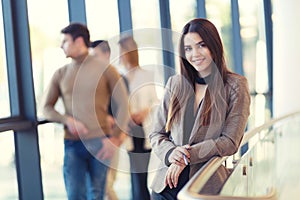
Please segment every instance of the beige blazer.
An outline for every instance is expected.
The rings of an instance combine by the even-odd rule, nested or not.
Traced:
[[[190,178],[210,159],[215,156],[226,156],[234,154],[237,151],[243,136],[249,114],[250,101],[250,97],[248,85],[246,78],[237,74],[231,73],[228,77],[227,81],[224,85],[220,84],[219,89],[223,94],[225,101],[221,101],[217,102],[218,108],[213,108],[212,113],[219,113],[220,119],[214,121],[208,126],[202,126],[200,118],[205,101],[203,101],[196,116],[195,122],[189,138],[189,143],[192,147],[190,151],[191,155],[190,161]],[[184,87],[186,91],[179,89],[178,84],[183,77],[180,75],[176,75],[169,78],[168,82],[165,88],[165,92],[164,97],[158,110],[155,118],[153,128],[150,134],[150,140],[153,151],[159,159],[157,171],[153,181],[151,187],[155,192],[159,193],[166,187],[165,182],[166,174],[168,167],[165,163],[166,153],[174,147],[182,145],[183,137],[183,122],[186,103],[180,102],[181,107],[179,121],[171,126],[171,133],[166,133],[165,129],[169,108],[170,98],[174,95],[189,95],[193,94],[193,88],[186,82]],[[220,179],[224,182],[225,174],[217,173]]]

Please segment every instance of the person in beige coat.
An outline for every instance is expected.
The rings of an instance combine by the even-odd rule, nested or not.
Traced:
[[[151,149],[148,148],[146,139],[148,124],[150,119],[151,109],[157,100],[156,91],[154,81],[154,75],[153,71],[144,69],[139,65],[139,57],[138,46],[132,35],[122,35],[122,36],[118,43],[120,47],[120,59],[121,63],[126,69],[125,77],[128,82],[129,94],[128,101],[130,113],[130,119],[128,127],[128,133],[130,141],[127,144],[129,158],[130,162],[131,182],[131,200],[150,200],[150,194],[147,183],[148,181],[148,166],[150,158]]]
[[[187,181],[210,159],[215,156],[228,156],[233,154],[237,151],[243,136],[249,114],[250,100],[250,96],[247,81],[245,77],[229,71],[225,62],[222,41],[215,26],[209,20],[198,18],[192,20],[185,25],[181,36],[179,49],[180,57],[180,74],[170,77],[165,88],[165,93],[154,122],[153,129],[150,134],[150,140],[153,151],[160,161],[157,171],[151,186],[152,190],[152,199],[176,199],[178,193]],[[226,169],[221,169],[212,178],[210,185],[206,186],[206,193],[213,194],[218,193],[228,174]]]
[[[113,156],[110,161],[110,164],[107,170],[106,185],[106,200],[118,200],[118,196],[115,190],[114,189],[114,184],[116,180],[119,161],[119,149],[116,149]],[[108,41],[104,40],[98,40],[91,42],[92,53],[100,60],[102,60],[107,66],[111,65],[110,63],[111,49],[109,44]],[[114,127],[117,126],[114,116],[116,113],[119,105],[117,105],[115,100],[112,97],[111,99],[108,107],[108,111],[107,120],[111,129],[110,131],[113,131]],[[127,135],[126,133],[122,132],[120,137],[121,141],[125,140],[125,139]],[[125,77],[121,76],[124,81],[126,87],[128,90],[128,85],[127,81]]]

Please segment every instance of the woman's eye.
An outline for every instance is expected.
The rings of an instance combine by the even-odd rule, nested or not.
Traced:
[[[207,46],[206,45],[205,43],[202,43],[198,44],[198,46],[199,48],[203,48]]]
[[[191,51],[192,48],[190,47],[185,47],[185,50],[186,52]]]

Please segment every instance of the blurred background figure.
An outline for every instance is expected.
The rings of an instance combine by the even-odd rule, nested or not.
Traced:
[[[98,57],[99,59],[107,64],[111,63],[110,62],[110,60],[111,50],[108,41],[104,40],[97,40],[92,42],[91,43],[91,47],[94,55]]]
[[[110,167],[109,167],[107,172],[106,187],[106,198],[109,200],[118,200],[118,197],[114,189],[114,184],[116,179],[118,162],[119,162],[119,152],[117,149],[112,159],[111,160]],[[111,64],[110,63],[110,59],[111,51],[108,41],[104,40],[97,40],[91,43],[91,47],[93,50],[93,54],[97,57],[107,65]],[[107,120],[112,130],[116,125],[116,123],[113,114],[112,108],[116,109],[117,111],[118,107],[118,106],[113,98],[112,97],[110,103],[108,107],[108,111],[109,115],[107,116]],[[128,88],[128,84],[125,78],[122,76],[127,88]],[[125,139],[126,135],[125,133],[122,133],[122,141]]]
[[[131,119],[129,123],[129,135],[132,136],[128,147],[130,162],[132,193],[132,200],[138,200],[142,199],[146,200],[151,199],[147,185],[148,167],[151,150],[148,140],[147,132],[147,128],[149,125],[149,115],[151,108],[157,100],[156,92],[154,82],[154,74],[149,70],[142,69],[139,64],[138,46],[133,37],[128,35],[129,36],[124,36],[119,40],[120,52],[120,63],[126,68],[126,72],[125,76],[128,82],[129,88],[129,106]]]
[[[112,131],[107,122],[107,108],[112,95],[112,91],[117,90],[119,97],[114,99],[125,109],[129,109],[123,99],[127,99],[127,94],[125,85],[116,85],[121,77],[114,67],[105,65],[93,56],[89,55],[90,38],[89,31],[85,24],[76,23],[72,23],[61,30],[62,36],[62,40],[61,47],[67,57],[71,58],[71,62],[58,69],[53,75],[48,88],[44,95],[43,110],[46,119],[55,122],[60,123],[64,125],[64,164],[63,169],[66,192],[69,200],[82,199],[90,198],[100,200],[104,199],[107,167],[114,154],[116,147],[120,146],[121,142],[121,128],[114,128]],[[119,124],[122,128],[127,127],[128,121],[128,116],[127,112],[118,112],[117,118],[125,124]],[[55,106],[59,98],[61,98],[65,107],[65,113],[60,113]]]

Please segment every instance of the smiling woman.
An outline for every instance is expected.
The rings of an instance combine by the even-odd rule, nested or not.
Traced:
[[[209,160],[215,156],[226,156],[234,154],[237,150],[240,144],[245,129],[249,114],[250,98],[249,90],[246,78],[228,70],[225,62],[222,41],[215,26],[210,21],[201,18],[197,18],[190,21],[184,26],[180,40],[180,62],[181,74],[170,77],[166,86],[166,91],[161,106],[158,110],[153,129],[151,130],[150,139],[154,153],[160,158],[159,169],[152,184],[153,193],[152,196],[154,200],[159,199],[176,199],[178,193],[191,177]],[[226,169],[220,169],[216,175],[211,177],[211,181],[205,193],[213,194],[217,194],[228,175]]]

